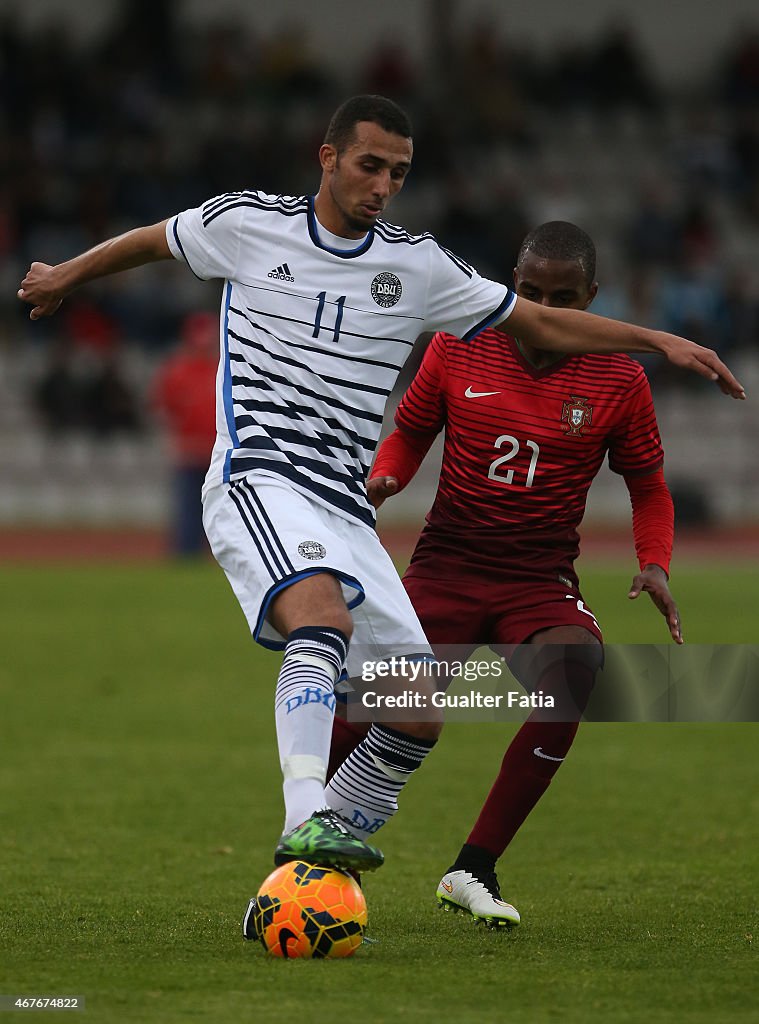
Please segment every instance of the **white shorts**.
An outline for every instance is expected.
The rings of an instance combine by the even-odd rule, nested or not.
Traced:
[[[428,642],[392,560],[371,528],[338,515],[272,476],[252,474],[244,480],[209,488],[203,501],[203,522],[213,554],[223,569],[247,619],[254,639],[269,649],[284,649],[285,641],[267,619],[273,597],[292,583],[319,572],[328,572],[339,579],[354,625],[347,667],[349,676],[360,669],[360,663],[369,658],[382,659],[394,655],[432,656]]]

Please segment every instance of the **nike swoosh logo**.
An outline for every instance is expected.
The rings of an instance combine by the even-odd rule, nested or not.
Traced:
[[[558,762],[561,762],[565,759],[562,757],[554,757],[550,755],[545,754],[540,746],[534,748],[533,754],[541,758],[550,760]]]
[[[468,398],[475,398],[491,396],[496,395],[501,393],[500,391],[482,392],[476,392],[472,390],[471,386],[468,386],[464,394]]]
[[[448,882],[442,881],[441,880],[441,885],[449,894],[452,893],[453,888],[453,884]]]

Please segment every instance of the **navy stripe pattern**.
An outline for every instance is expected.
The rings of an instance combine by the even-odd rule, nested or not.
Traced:
[[[366,737],[354,750],[333,775],[326,789],[326,799],[329,806],[345,816],[357,834],[376,832],[397,810],[400,791],[434,746],[434,742],[415,738],[374,722]]]
[[[284,709],[288,714],[311,703],[323,703],[332,710],[334,706],[333,690],[335,681],[340,678],[347,658],[348,644],[345,634],[335,628],[303,627],[294,631],[289,635],[275,693],[275,710]],[[311,659],[317,659],[325,665],[315,665]],[[306,656],[307,661],[301,660],[298,655]]]
[[[277,476],[342,516],[373,526],[375,513],[366,496],[365,482],[380,434],[386,401],[419,334],[442,325],[461,333],[496,316],[511,291],[480,277],[469,265],[438,245],[432,235],[413,235],[383,220],[346,250],[316,222],[312,197],[292,197],[245,190],[214,197],[199,208],[177,215],[166,234],[171,250],[203,278],[226,278],[222,322],[224,361],[217,398],[219,432],[208,483],[234,482],[258,471]],[[236,491],[236,502],[258,531],[250,497]],[[264,546],[263,533],[256,533],[275,569],[275,555]]]
[[[228,193],[208,202],[202,207],[204,227],[208,227],[210,223],[222,214],[231,210],[246,207],[268,211],[275,210],[280,214],[286,216],[296,216],[307,212],[308,206],[305,198],[296,199],[289,197],[277,197],[275,201],[262,200],[260,193],[245,191]]]
[[[243,481],[232,483],[229,496],[237,508],[244,524],[253,541],[272,580],[276,581],[295,573],[295,568],[280,541],[272,523],[263,505],[252,487]]]

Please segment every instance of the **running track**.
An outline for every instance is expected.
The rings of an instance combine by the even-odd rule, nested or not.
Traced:
[[[161,531],[125,529],[82,529],[66,528],[44,529],[0,528],[0,563],[65,564],[109,562],[134,563],[158,561],[169,557],[165,536]],[[679,561],[718,560],[750,562],[759,560],[759,524],[748,527],[717,531],[681,530],[676,533],[674,558]],[[582,552],[585,559],[613,558],[635,560],[631,530],[602,530],[588,527],[583,531]],[[399,561],[407,561],[417,535],[415,530],[389,529],[379,532],[385,545]]]

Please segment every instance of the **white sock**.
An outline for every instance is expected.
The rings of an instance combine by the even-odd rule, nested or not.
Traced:
[[[279,753],[284,782],[285,820],[284,831],[289,832],[326,804],[324,790],[335,703],[334,684],[341,674],[347,654],[348,640],[339,630],[319,627],[303,627],[292,632],[288,639],[275,693],[275,716]]]
[[[405,784],[433,747],[435,741],[423,740],[381,725],[374,723],[365,738],[353,751],[333,775],[325,791],[328,806],[344,816],[351,831],[361,839],[376,832],[398,809],[398,795]]]

